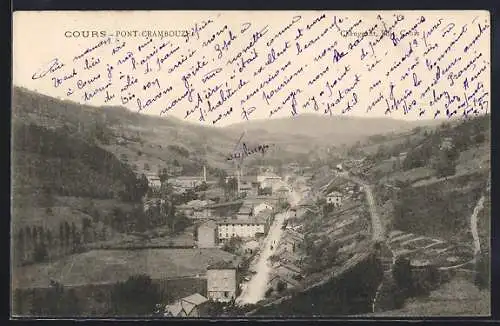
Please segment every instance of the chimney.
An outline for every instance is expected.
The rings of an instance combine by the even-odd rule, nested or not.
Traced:
[[[206,176],[206,167],[204,164],[203,169],[203,180],[206,184],[207,179]]]

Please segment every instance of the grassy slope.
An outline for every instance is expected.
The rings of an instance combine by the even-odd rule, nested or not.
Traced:
[[[447,316],[486,316],[490,314],[490,295],[489,291],[479,290],[470,282],[458,276],[434,291],[426,298],[409,300],[402,309],[387,311],[375,314],[364,315],[370,317],[378,316],[397,317],[397,316],[404,317],[408,316],[412,317]]]
[[[405,228],[412,232],[422,232],[437,235],[447,229],[446,237],[452,237],[459,234],[466,235],[461,229],[467,228],[468,219],[478,198],[477,192],[481,190],[490,169],[490,142],[487,122],[490,117],[483,117],[463,123],[459,121],[452,121],[448,129],[435,128],[434,136],[428,132],[433,129],[425,128],[416,129],[402,136],[395,134],[377,142],[368,142],[361,146],[362,151],[373,155],[380,148],[396,153],[403,152],[410,152],[421,144],[432,141],[435,149],[443,138],[451,136],[453,140],[463,132],[469,133],[471,139],[480,132],[486,136],[485,142],[471,145],[467,149],[460,151],[456,164],[456,175],[446,178],[436,177],[436,171],[429,165],[405,170],[397,160],[386,160],[378,159],[375,165],[369,172],[370,176],[379,184],[390,184],[394,185],[396,181],[405,181],[412,185],[399,195],[404,201],[399,210],[393,211],[389,208],[398,203],[394,201],[394,193],[386,187],[381,186],[377,187],[379,204],[383,206],[384,220],[392,220],[395,216],[400,221],[396,223],[399,228]],[[446,228],[436,227],[433,223],[446,224]],[[424,222],[424,218],[429,218],[429,223]],[[476,173],[476,177],[466,177]],[[480,129],[474,129],[480,124]],[[441,220],[440,216],[446,216]]]

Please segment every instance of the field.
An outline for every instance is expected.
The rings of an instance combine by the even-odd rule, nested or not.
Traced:
[[[95,208],[102,216],[110,214],[114,207],[119,207],[123,212],[130,211],[133,207],[131,204],[112,199],[103,200],[79,197],[73,197],[55,196],[50,205],[22,205],[18,203],[13,209],[12,229],[15,232],[20,228],[27,226],[41,226],[54,232],[58,232],[60,223],[66,221],[70,224],[74,222],[79,228],[83,218],[91,218],[93,217],[84,212],[91,207]],[[48,206],[51,210],[47,210]]]
[[[229,261],[237,259],[234,255],[219,249],[143,249],[139,250],[95,250],[71,256],[53,262],[21,267],[14,272],[13,288],[28,288],[47,287],[51,279],[58,281],[66,286],[73,286],[91,284],[113,283],[127,280],[130,276],[143,273],[148,275],[153,279],[159,279],[200,275],[204,275],[209,264],[220,261]]]
[[[392,174],[386,179],[389,181],[395,181],[397,180],[403,182],[407,182],[412,183],[425,179],[429,178],[435,175],[435,171],[433,169],[426,167],[417,168],[405,171],[399,171]]]

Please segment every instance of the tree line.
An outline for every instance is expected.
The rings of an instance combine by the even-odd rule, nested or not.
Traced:
[[[145,175],[137,178],[135,174],[126,164],[122,162],[111,153],[85,140],[67,133],[61,129],[51,130],[35,125],[29,125],[15,122],[13,130],[13,151],[29,153],[28,162],[18,161],[13,162],[15,169],[14,174],[32,176],[21,180],[28,189],[40,187],[44,189],[51,189],[54,194],[66,196],[74,196],[100,198],[115,198],[127,201],[139,201],[147,190],[148,184]],[[14,154],[14,160],[19,156]]]
[[[58,231],[42,225],[37,225],[25,226],[18,229],[13,236],[14,254],[16,263],[20,265],[32,263],[42,262],[50,258],[84,251],[84,245],[101,240],[106,240],[109,236],[109,230],[105,227],[98,229],[91,219],[86,217],[78,224],[74,222],[62,221],[59,224]]]
[[[153,316],[155,305],[161,303],[161,294],[149,276],[144,274],[130,276],[126,281],[114,283],[108,290],[109,294],[98,298],[85,295],[85,291],[80,291],[73,288],[69,288],[58,282],[53,280],[50,281],[50,286],[46,289],[15,289],[13,296],[13,310],[14,314],[46,317],[74,317],[87,315],[94,312],[89,311],[93,304],[89,302],[95,300],[102,305],[99,314],[102,316],[117,316],[121,317],[128,316]]]

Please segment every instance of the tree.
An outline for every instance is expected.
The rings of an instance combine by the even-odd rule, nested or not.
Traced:
[[[243,242],[243,240],[238,236],[234,236],[236,237],[231,237],[229,241],[224,244],[223,249],[223,250],[234,254],[238,252]]]
[[[75,252],[79,251],[81,247],[81,234],[79,233],[77,228],[74,222],[72,222],[71,227],[71,231],[72,247],[72,251]]]
[[[279,293],[283,292],[286,288],[286,283],[281,280],[280,280],[277,285],[277,292]]]
[[[65,248],[69,248],[70,244],[71,233],[71,229],[69,223],[66,221],[64,221],[64,238]]]
[[[38,231],[36,226],[32,226],[32,232],[31,230],[32,236],[33,245],[35,248],[38,242]]]
[[[65,242],[65,233],[64,224],[61,222],[59,225],[59,244],[62,250],[63,246],[64,248]]]
[[[82,220],[82,226],[83,242],[86,243],[90,242],[91,240],[91,223],[92,223],[90,218],[84,217]]]
[[[42,304],[45,308],[46,315],[51,316],[60,316],[64,312],[63,308],[64,302],[64,289],[63,285],[57,282],[52,281],[50,287],[45,296],[45,302]]]
[[[488,254],[483,254],[477,259],[476,264],[476,273],[474,281],[475,285],[480,289],[490,289],[490,258]]]
[[[39,226],[38,229],[39,241],[41,242],[46,240],[45,233],[45,229],[41,226]]]
[[[436,171],[437,177],[444,177],[456,174],[456,161],[459,157],[459,153],[456,147],[451,148],[446,150],[442,150],[437,154],[437,158],[434,161],[433,167]]]
[[[474,142],[477,144],[483,143],[485,140],[485,135],[483,133],[479,133],[474,136]]]
[[[66,317],[71,317],[78,316],[81,312],[80,303],[78,298],[74,289],[69,289],[64,297],[64,299],[62,307],[63,311],[62,310],[62,315]]]
[[[24,231],[22,228],[18,231],[16,239],[16,246],[15,248],[17,252],[16,253],[16,259],[20,262],[24,260],[25,252],[25,240]]]
[[[405,296],[409,295],[412,290],[413,286],[413,280],[411,275],[411,271],[410,262],[407,258],[399,257],[396,261],[393,268],[393,276],[397,286]]]
[[[53,238],[52,233],[50,229],[49,228],[46,232],[46,240],[47,246],[48,248],[52,248],[53,242]]]
[[[140,275],[131,276],[127,281],[117,283],[113,288],[111,297],[113,314],[119,316],[145,316],[153,313],[155,305],[160,302],[160,293],[153,284],[151,278],[147,275],[142,274]]]
[[[167,180],[169,176],[168,171],[166,168],[164,168],[160,170],[159,175],[160,181],[162,184]]]
[[[13,311],[12,311],[14,315],[21,315],[25,314],[24,308],[25,304],[25,297],[23,292],[20,288],[16,288],[13,294],[12,303],[13,307]]]
[[[41,236],[38,244],[35,244],[34,255],[33,255],[35,263],[36,262],[41,262],[45,260],[48,256],[48,252],[46,243],[46,239],[42,237]]]

